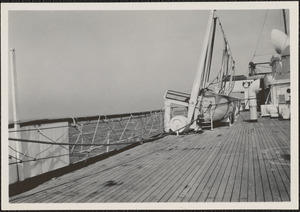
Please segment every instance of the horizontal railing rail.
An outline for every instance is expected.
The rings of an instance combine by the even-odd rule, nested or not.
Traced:
[[[133,144],[144,141],[163,134],[163,110],[155,110],[151,111],[132,113],[108,115],[103,115],[86,117],[51,119],[43,119],[19,123],[19,129],[9,129],[9,165],[17,165],[18,171],[14,172],[20,175],[20,166],[24,166],[25,175],[32,176],[32,173],[38,173],[42,171],[38,170],[29,171],[26,167],[30,168],[34,167],[42,170],[49,169],[57,163],[74,164],[112,151],[121,149]]]
[[[26,121],[22,121],[18,123],[20,126],[21,127],[35,125],[46,124],[64,122],[73,123],[75,119],[76,122],[88,121],[99,120],[97,119],[103,120],[108,119],[123,118],[133,116],[139,116],[148,115],[152,113],[155,113],[163,111],[161,110],[152,110],[150,111],[139,112],[129,113],[120,114],[102,115],[92,116],[72,117],[59,118],[49,119],[42,119]],[[13,128],[14,127],[14,123],[9,123],[9,128]]]

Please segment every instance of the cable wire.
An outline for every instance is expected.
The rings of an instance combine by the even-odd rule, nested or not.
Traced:
[[[268,13],[268,11],[267,9],[266,15],[265,15],[262,27],[259,37],[258,41],[257,42],[253,56],[251,60],[252,62],[255,56],[256,56],[256,52],[258,47],[259,42],[261,38],[265,24]]]

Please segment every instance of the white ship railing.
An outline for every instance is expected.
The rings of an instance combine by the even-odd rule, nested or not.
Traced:
[[[19,181],[50,171],[82,161],[117,150],[121,149],[130,145],[146,141],[163,133],[163,110],[150,111],[134,113],[85,117],[37,120],[28,122],[19,123],[20,129],[15,131],[10,124],[9,135],[9,156],[10,182],[13,183]],[[18,133],[18,137],[14,136]]]

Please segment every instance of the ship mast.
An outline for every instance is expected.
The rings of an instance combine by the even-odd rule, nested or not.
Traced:
[[[213,22],[214,18],[215,10],[212,10],[210,14],[209,19],[207,26],[200,59],[195,79],[193,85],[189,102],[188,106],[188,110],[187,123],[191,123],[193,119],[193,118],[198,116],[199,110],[195,110],[196,106],[199,105],[200,99],[198,102],[198,98],[201,88],[204,88],[206,83],[207,77],[207,72],[206,67],[207,69],[210,65],[209,63],[212,52],[211,48],[212,46],[210,43],[213,39],[211,35],[214,30],[215,21]]]

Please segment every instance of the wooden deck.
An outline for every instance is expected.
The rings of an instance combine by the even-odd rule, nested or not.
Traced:
[[[57,203],[86,202],[218,202],[251,202],[290,201],[290,121],[266,118],[260,118],[256,123],[250,123],[242,120],[241,115],[231,127],[226,126],[204,131],[200,134],[191,133],[187,135],[171,135],[155,141],[143,144],[81,169],[51,180],[29,191],[9,198],[11,203],[38,203],[42,202]],[[247,114],[243,114],[244,119],[248,119]]]

